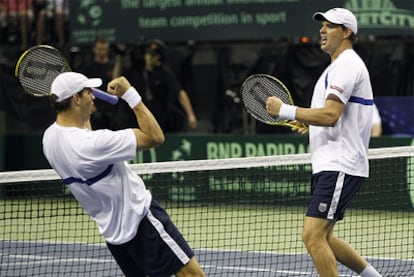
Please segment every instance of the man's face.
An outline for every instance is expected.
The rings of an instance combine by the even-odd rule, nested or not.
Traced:
[[[327,21],[322,21],[321,23],[320,34],[320,48],[325,52],[329,54],[332,54],[341,46],[346,34],[342,25],[331,23]]]
[[[146,51],[144,57],[147,70],[148,69],[152,69],[156,67],[160,66],[161,62],[160,60],[160,56],[159,55],[155,53],[150,51]]]
[[[94,46],[93,50],[95,61],[104,61],[107,59],[108,59],[110,51],[110,46],[109,42],[96,42],[95,46]]]

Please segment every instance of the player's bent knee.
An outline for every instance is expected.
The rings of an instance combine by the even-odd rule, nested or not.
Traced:
[[[302,240],[306,246],[307,245],[310,244],[315,238],[315,234],[312,232],[313,231],[307,228],[304,228],[302,231]]]
[[[306,248],[311,249],[314,247],[317,247],[320,243],[321,239],[324,239],[323,236],[319,235],[316,233],[309,229],[303,229],[302,234],[302,240],[306,247]]]

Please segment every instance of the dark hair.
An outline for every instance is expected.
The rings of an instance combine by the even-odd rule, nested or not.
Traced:
[[[54,94],[53,93],[50,97],[50,102],[53,108],[55,109],[56,113],[59,113],[65,111],[69,109],[71,104],[71,99],[73,96],[70,97],[60,102],[57,102],[57,98],[59,98]],[[80,92],[77,92],[77,94],[81,97],[84,90],[83,88]]]
[[[159,55],[161,62],[164,62],[166,57],[166,46],[164,42],[162,40],[158,39],[152,39],[147,42],[145,50],[145,53],[149,53]]]
[[[349,38],[352,44],[355,44],[357,42],[358,38],[356,34],[352,32]]]
[[[98,42],[101,43],[109,43],[109,40],[104,36],[96,36],[94,40],[93,46],[94,44],[95,46]]]
[[[351,29],[351,35],[350,35],[349,39],[353,45],[354,44],[355,44],[357,40],[357,36]],[[345,31],[346,29],[350,29],[346,27],[347,26],[341,25],[342,29]]]

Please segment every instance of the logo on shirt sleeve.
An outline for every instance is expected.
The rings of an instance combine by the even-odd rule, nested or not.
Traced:
[[[330,88],[337,91],[342,94],[344,93],[344,90],[340,87],[332,85],[331,84]]]

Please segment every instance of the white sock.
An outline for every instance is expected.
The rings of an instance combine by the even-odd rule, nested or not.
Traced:
[[[373,268],[369,263],[368,265],[360,274],[361,277],[381,277],[383,276],[374,269],[376,268]]]

